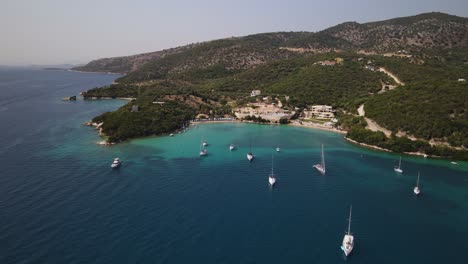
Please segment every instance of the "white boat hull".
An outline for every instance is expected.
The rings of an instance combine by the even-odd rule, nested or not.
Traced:
[[[270,176],[269,178],[269,182],[270,186],[274,186],[274,185],[276,182],[276,178]]]
[[[420,190],[418,187],[415,187],[414,190],[415,195],[419,195],[421,191]]]
[[[325,170],[322,166],[321,164],[317,164],[313,166],[314,168],[322,174],[325,174]]]
[[[354,245],[354,237],[351,235],[345,235],[343,239],[342,245],[341,248],[346,256],[348,256],[352,252]]]
[[[235,149],[235,147],[234,146],[230,146],[229,150],[230,148],[230,152],[231,151]]]
[[[398,173],[403,173],[403,170],[399,168],[394,168],[394,171]]]
[[[247,159],[250,161],[252,161],[254,158],[253,154],[247,154]]]

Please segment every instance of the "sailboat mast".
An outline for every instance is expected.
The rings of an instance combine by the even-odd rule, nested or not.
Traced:
[[[325,171],[325,161],[324,156],[323,143],[322,146],[322,166]]]
[[[399,166],[398,168],[401,169],[401,157],[400,155]]]
[[[419,184],[420,172],[418,172],[417,185],[416,185],[419,189]]]
[[[348,222],[348,226],[347,235],[350,235],[351,234],[350,229],[351,222],[352,212],[352,204],[350,207],[350,212]]]
[[[273,166],[274,162],[274,157],[272,153],[272,165],[271,174],[274,175],[274,164]]]

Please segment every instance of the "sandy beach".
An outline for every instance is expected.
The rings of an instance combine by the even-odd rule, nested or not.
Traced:
[[[299,121],[295,120],[288,124],[292,126],[301,127],[315,129],[323,130],[342,134],[346,134],[348,132],[346,131],[340,130],[336,128],[331,127],[327,127],[319,124],[309,122],[305,122],[299,123]]]
[[[335,128],[327,127],[323,126],[319,124],[308,122],[302,122],[302,124],[299,123],[299,121],[294,120],[287,124],[287,125],[306,128],[323,130],[342,134],[346,134],[348,132],[340,130],[339,130]],[[220,121],[215,120],[193,121],[191,121],[191,124],[195,124],[212,123],[216,124],[217,123],[235,123],[233,122],[242,123],[250,123],[254,124],[271,125],[280,125],[282,124],[274,123],[261,123],[249,121],[242,121],[237,119],[235,120],[218,120]]]

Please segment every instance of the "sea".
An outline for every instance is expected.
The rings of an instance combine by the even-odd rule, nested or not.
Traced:
[[[179,134],[138,139],[111,146],[102,146],[96,129],[82,125],[101,113],[115,110],[127,102],[123,100],[61,101],[63,97],[77,95],[82,91],[112,83],[119,75],[1,67],[0,76],[0,264],[51,263],[202,263],[207,264],[236,263],[426,263],[468,263],[468,163],[459,161],[457,166],[449,160],[402,156],[403,174],[396,174],[393,169],[401,156],[395,154],[370,150],[348,143],[341,134],[292,126],[236,123],[198,124]],[[350,205],[352,209],[351,231],[355,238],[355,246],[351,255],[346,258],[340,248],[348,223]],[[323,176],[311,166],[320,161],[322,143],[328,172]],[[208,156],[198,156],[202,139],[208,142]],[[274,187],[268,186],[268,175],[273,168],[278,180]],[[416,197],[413,192],[418,172],[422,194]],[[122,167],[112,170],[110,165],[115,157],[122,159]],[[251,149],[256,158],[251,163],[247,160],[246,153]],[[235,151],[229,151],[229,144],[236,144]]]

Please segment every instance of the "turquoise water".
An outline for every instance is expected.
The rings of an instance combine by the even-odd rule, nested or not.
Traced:
[[[297,127],[244,124],[239,123],[201,124],[173,137],[168,136],[140,139],[109,147],[97,145],[99,138],[93,128],[81,125],[97,114],[115,109],[126,102],[116,100],[64,102],[59,99],[86,89],[112,82],[115,76],[100,74],[0,69],[0,88],[5,96],[0,99],[0,120],[3,125],[0,140],[0,263],[345,263],[466,263],[468,258],[468,166],[465,162],[457,166],[445,160],[435,160],[403,156],[404,175],[395,174],[392,168],[400,156],[364,149],[347,143],[342,135]],[[346,259],[340,250],[350,203],[353,207],[352,231],[356,240],[354,253]],[[320,160],[320,144],[325,146],[327,175],[323,176],[313,169],[312,165]],[[274,189],[267,186],[272,154],[278,179]],[[200,142],[203,137],[208,141],[209,156],[202,158],[198,156]],[[415,198],[412,190],[420,170],[422,195]],[[110,164],[115,156],[124,160],[121,169],[111,171]],[[256,158],[251,164],[245,157],[251,145]],[[231,142],[237,146],[236,151],[229,152]],[[273,151],[278,145],[282,152]]]

